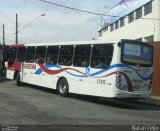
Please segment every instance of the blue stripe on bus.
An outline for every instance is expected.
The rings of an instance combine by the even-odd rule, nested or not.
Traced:
[[[105,72],[110,70],[114,68],[121,67],[126,67],[130,68],[135,71],[138,76],[142,79],[145,80],[149,80],[153,75],[153,74],[152,72],[149,76],[145,77],[140,74],[137,70],[130,66],[123,64],[113,64],[115,65],[111,65],[109,68],[100,70],[100,71],[87,75],[78,75],[71,73],[67,71],[64,72],[68,72],[67,73],[73,76],[80,77],[88,77],[92,76],[93,77]],[[45,64],[46,68],[56,67],[57,68],[61,69],[62,67],[58,65],[55,65]],[[40,67],[35,73],[36,74],[40,75],[43,71]]]

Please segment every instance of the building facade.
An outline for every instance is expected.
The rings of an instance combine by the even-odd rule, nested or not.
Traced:
[[[127,39],[131,39],[143,41],[147,42],[160,41],[160,0],[123,0],[120,2],[114,7],[107,12],[104,16],[99,19],[97,23],[98,39],[120,39],[118,38]]]

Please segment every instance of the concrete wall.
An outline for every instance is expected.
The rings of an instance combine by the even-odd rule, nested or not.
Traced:
[[[152,94],[155,96],[160,96],[160,42],[155,42],[154,45],[154,73],[153,84],[152,88],[153,86]]]

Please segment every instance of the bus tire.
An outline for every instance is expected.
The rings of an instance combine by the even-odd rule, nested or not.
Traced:
[[[69,85],[66,79],[64,78],[60,78],[62,79],[59,79],[57,86],[57,88],[58,94],[64,97],[70,96],[69,95]]]
[[[22,84],[20,80],[20,73],[17,73],[16,78],[16,84],[17,86],[21,86]]]

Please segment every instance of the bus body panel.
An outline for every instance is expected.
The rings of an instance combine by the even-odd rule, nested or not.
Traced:
[[[119,71],[117,71],[121,76],[122,81],[120,89],[117,88],[118,92],[117,90],[118,97],[138,97],[136,98],[142,97],[147,98],[145,97],[150,97],[151,95],[151,84],[153,72],[152,73],[151,69],[147,69],[150,71],[148,71],[149,75],[143,74],[143,73],[145,69],[144,67],[143,66],[139,72],[135,69],[138,67],[127,67],[123,66],[125,67],[119,69]],[[144,68],[143,70],[142,68],[143,68]]]
[[[115,83],[115,82],[116,75],[111,73],[116,71],[113,71],[115,70],[105,72],[95,76],[89,76],[85,75],[86,69],[87,68],[80,68],[70,67],[70,69],[62,72],[57,74],[49,74],[42,70],[43,71],[39,72],[40,66],[37,64],[35,64],[31,63],[33,64],[26,64],[31,66],[26,67],[24,67],[23,66],[24,70],[21,72],[21,76],[23,76],[21,80],[22,82],[29,83],[35,85],[41,86],[53,89],[56,89],[56,85],[59,78],[64,77],[66,78],[69,84],[69,89],[70,93],[75,93],[89,95],[108,97],[112,97],[114,96],[112,93],[115,86],[111,83]],[[91,70],[90,74],[93,74],[100,71],[99,69],[89,69]],[[52,71],[58,69],[56,68],[51,68],[51,66],[57,66],[55,65],[49,65],[50,67],[49,69]],[[61,69],[67,68],[69,67],[65,67],[63,65]],[[106,75],[108,75],[108,77],[102,77]],[[24,68],[28,68],[29,69],[26,69]],[[80,74],[83,73],[85,74]]]
[[[91,67],[90,72],[90,73],[85,75],[81,75],[85,77],[81,77],[69,76],[67,78],[70,84],[70,92],[75,93],[83,94],[90,95],[106,97],[112,97],[114,96],[113,93],[112,93],[115,86],[114,84],[115,76],[116,75],[112,75],[111,71],[106,71],[103,73],[98,73],[103,70],[96,69],[92,69]],[[86,69],[81,69],[80,71],[85,73],[86,71]],[[79,70],[79,68],[74,68],[77,70]],[[108,77],[103,77],[106,76],[107,76],[108,74]]]
[[[12,79],[13,81],[15,72],[14,70],[7,69],[7,73],[6,76],[8,79]]]
[[[150,83],[153,76],[153,72],[150,68],[146,67],[134,67],[130,66],[132,67],[128,67],[124,69],[122,69],[122,73],[123,71],[128,77],[129,78],[132,85],[132,87],[131,91],[135,92],[136,93],[140,93],[145,92],[150,90],[150,85],[151,87]],[[127,85],[126,81],[123,80],[123,84],[122,82],[123,85]],[[125,91],[125,86],[123,86],[124,88]]]

